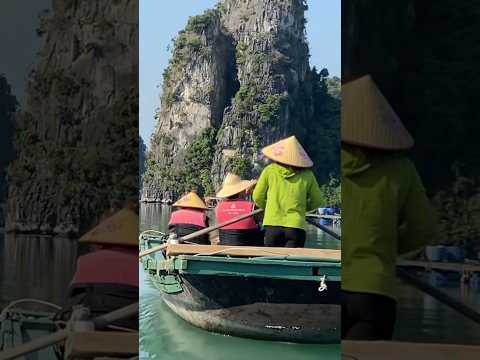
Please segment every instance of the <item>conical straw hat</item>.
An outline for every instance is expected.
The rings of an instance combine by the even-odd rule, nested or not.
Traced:
[[[177,201],[173,204],[173,206],[178,207],[185,207],[194,208],[205,209],[207,208],[204,202],[196,193],[192,191],[182,197]]]
[[[126,245],[133,246],[138,246],[139,222],[139,217],[135,212],[129,209],[122,209],[113,215],[107,218],[80,238],[79,242],[83,243],[102,244]]]
[[[238,175],[231,173],[227,173],[223,183],[222,187],[216,195],[218,197],[225,198],[239,193],[253,186],[258,181],[254,180],[242,180]]]
[[[312,161],[302,146],[298,141],[295,136],[292,136],[281,140],[262,149],[263,154],[269,158],[280,163],[297,167],[305,168],[313,166],[313,162]]]
[[[375,84],[370,75],[366,75],[342,86],[342,103],[341,136],[343,142],[361,146],[386,150],[398,150],[407,149],[413,146],[414,140],[404,126],[395,112]]]

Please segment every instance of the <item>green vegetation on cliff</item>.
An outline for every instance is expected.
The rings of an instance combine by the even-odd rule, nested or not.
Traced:
[[[340,122],[341,102],[339,90],[340,86],[340,79],[336,77],[330,77],[326,68],[318,72],[315,67],[308,72],[306,80],[297,98],[292,99],[292,122],[290,128],[297,136],[314,162],[313,170],[320,184],[328,183],[330,178],[340,178]]]
[[[203,44],[202,37],[215,20],[217,14],[217,10],[207,10],[204,14],[190,17],[184,30],[181,30],[178,34],[172,41],[172,55],[166,68],[163,73],[163,78],[165,95],[164,96],[165,105],[170,106],[179,99],[179,94],[175,88],[169,85],[174,81],[184,76],[185,66],[190,62],[192,58],[200,56],[208,56],[211,49]]]
[[[214,192],[210,171],[212,165],[214,148],[216,143],[217,130],[213,128],[207,128],[196,137],[186,150],[186,154],[181,167],[175,167],[170,164],[159,163],[155,159],[155,154],[149,152],[146,157],[146,170],[144,176],[144,181],[151,184],[161,180],[161,184],[157,184],[164,188],[175,191],[179,194],[195,189],[201,194],[205,195]],[[169,138],[164,135],[161,139]]]

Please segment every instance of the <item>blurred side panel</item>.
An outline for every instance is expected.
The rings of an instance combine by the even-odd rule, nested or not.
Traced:
[[[428,238],[418,250],[404,255],[397,261],[396,298],[396,318],[392,341],[382,345],[344,342],[344,353],[362,355],[372,359],[391,357],[393,353],[418,355],[429,358],[447,356],[452,352],[470,358],[471,350],[478,353],[480,342],[480,216],[479,195],[480,183],[480,149],[478,145],[480,126],[478,119],[478,95],[480,88],[480,77],[477,67],[480,56],[478,37],[480,30],[480,2],[470,2],[409,0],[381,1],[342,0],[342,83],[344,88],[349,84],[368,74],[414,139],[414,147],[401,153],[401,157],[409,158],[417,171],[436,216],[436,233]],[[343,255],[358,244],[359,228],[346,226],[349,218],[357,218],[358,227],[365,225],[365,213],[349,213],[346,209],[343,213],[342,244]],[[362,257],[380,253],[379,247],[393,239],[376,239],[376,245],[365,250]],[[426,215],[417,209],[409,209],[407,216],[419,220]],[[384,211],[377,216],[380,225],[385,227],[387,220]],[[423,346],[422,343],[447,343],[446,347]],[[398,212],[397,220],[400,224],[406,213]],[[366,275],[358,272],[358,284]],[[347,184],[342,179],[342,192]],[[349,201],[342,197],[342,205]],[[406,243],[398,242],[399,249]],[[392,201],[391,207],[399,206]],[[456,348],[453,344],[466,346]]]
[[[118,354],[134,356],[138,351],[137,322],[138,282],[138,259],[137,255],[139,146],[138,139],[138,0],[44,0],[32,2],[21,0],[1,3],[0,112],[0,295],[1,326],[0,359],[27,349],[15,347],[33,340],[45,339],[44,349],[36,352],[39,357],[53,358],[56,354],[71,359],[81,356],[110,356],[113,352],[111,344],[117,344]],[[79,319],[86,321],[88,333],[61,338],[63,328],[70,322],[74,329]],[[118,308],[124,308],[118,317],[102,321],[97,318]],[[59,337],[55,345],[46,347],[50,336]],[[29,316],[33,322],[23,323],[16,320]],[[113,335],[103,334],[104,330],[119,331]]]

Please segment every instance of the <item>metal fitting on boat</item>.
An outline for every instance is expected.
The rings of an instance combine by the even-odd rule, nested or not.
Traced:
[[[168,244],[178,244],[180,243],[177,237],[176,233],[173,232],[169,234],[168,241],[167,239]]]
[[[318,289],[318,291],[322,292],[328,289],[326,282],[326,275],[323,275],[320,281],[320,285]]]

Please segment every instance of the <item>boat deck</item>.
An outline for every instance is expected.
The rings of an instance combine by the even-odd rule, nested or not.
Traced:
[[[285,256],[296,257],[318,258],[324,260],[341,261],[341,250],[304,248],[290,248],[268,247],[235,246],[215,245],[171,244],[169,244],[166,251],[168,256],[187,255],[209,255],[237,257]]]

